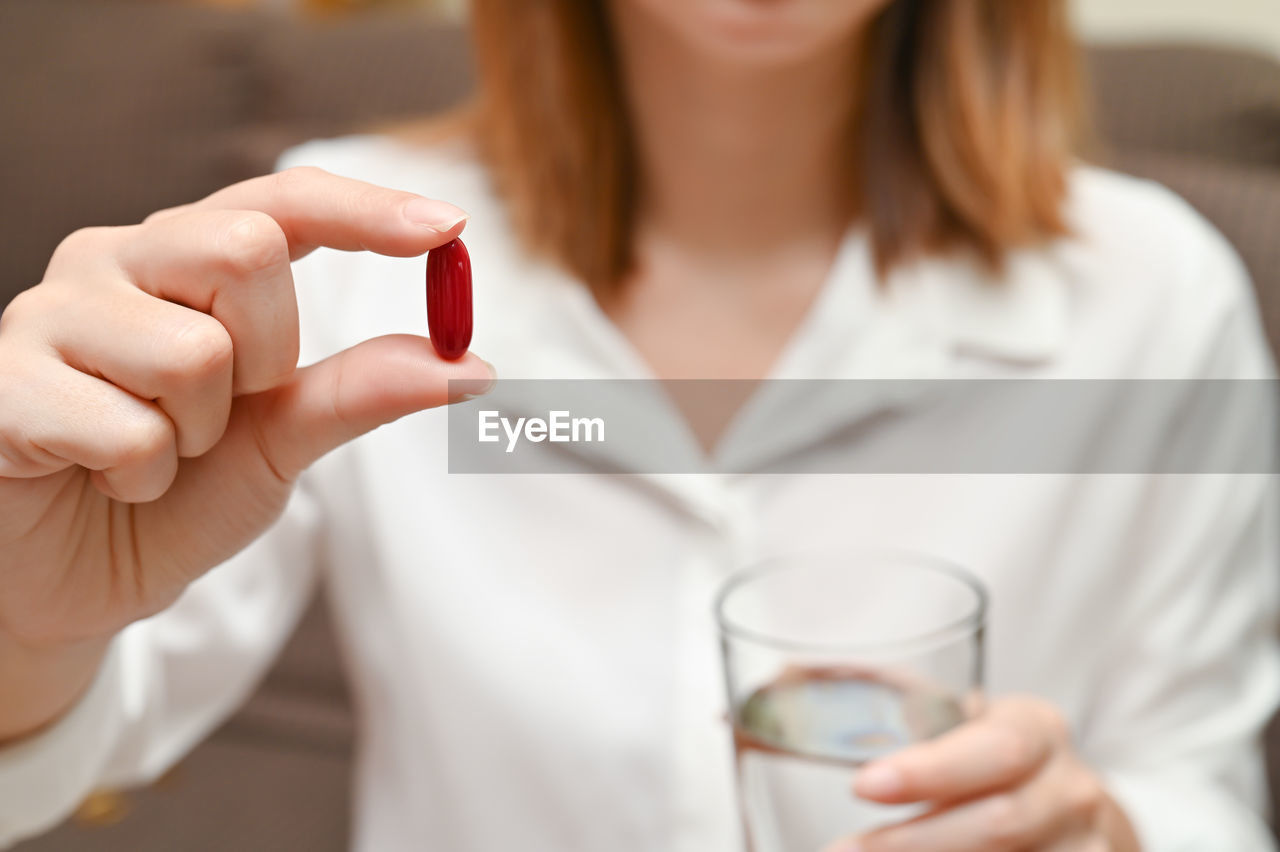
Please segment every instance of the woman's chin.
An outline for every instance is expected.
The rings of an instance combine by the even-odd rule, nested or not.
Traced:
[[[801,62],[839,43],[845,42],[886,0],[620,0],[647,6],[652,14],[667,21],[668,25],[681,30],[684,37],[698,50],[719,60],[750,65],[774,65]]]

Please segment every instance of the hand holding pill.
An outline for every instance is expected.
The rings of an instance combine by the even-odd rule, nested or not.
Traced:
[[[19,295],[0,320],[0,587],[0,667],[5,666],[5,647],[56,649],[105,636],[170,604],[186,584],[244,547],[277,518],[300,471],[337,446],[402,415],[451,402],[450,381],[475,395],[492,383],[490,368],[466,352],[470,337],[470,277],[466,251],[457,240],[467,215],[447,203],[302,167],[236,184],[195,203],[155,214],[139,225],[78,231],[59,245],[40,284]],[[298,368],[298,316],[291,262],[320,246],[411,258],[435,249],[436,282],[431,339],[410,335],[376,337],[311,366]],[[0,701],[0,741],[50,718],[85,685],[72,679],[19,707]],[[32,679],[59,668],[45,660]],[[87,654],[86,673],[97,663]]]

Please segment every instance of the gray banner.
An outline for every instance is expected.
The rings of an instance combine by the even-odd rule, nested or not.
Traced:
[[[449,410],[449,470],[461,474],[530,473],[803,473],[818,474],[959,473],[1272,474],[1279,472],[1278,383],[1272,380],[1130,381],[1020,380],[668,381],[504,380],[488,395]]]

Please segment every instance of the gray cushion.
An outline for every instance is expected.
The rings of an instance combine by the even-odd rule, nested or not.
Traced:
[[[298,746],[285,739],[240,736],[224,731],[201,746],[173,771],[152,787],[124,794],[120,812],[105,819],[77,817],[42,837],[18,845],[13,852],[345,852],[349,849],[350,819],[348,807],[350,764],[346,756]]]
[[[458,26],[436,22],[429,18],[402,14],[376,14],[336,23],[305,23],[279,27],[270,38],[259,43],[255,71],[262,84],[257,89],[257,120],[296,128],[317,136],[354,130],[400,118],[419,118],[456,104],[473,88],[467,32]]]
[[[1192,155],[1242,165],[1280,168],[1280,65],[1270,56],[1229,49],[1183,45],[1160,45],[1095,48],[1089,56],[1100,137],[1120,151],[1145,150]]]
[[[0,305],[15,292],[40,281],[48,257],[62,236],[84,225],[133,223],[157,208],[198,197],[239,176],[227,141],[244,122],[246,72],[243,18],[207,9],[174,6],[159,14],[154,6],[63,0],[8,0],[0,5],[0,111],[5,127],[0,139],[0,251]]]

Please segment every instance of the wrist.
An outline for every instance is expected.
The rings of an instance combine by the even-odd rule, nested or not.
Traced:
[[[55,722],[72,708],[92,684],[111,641],[109,637],[90,639],[55,645],[29,645],[0,631],[0,690],[7,698],[0,705],[0,747],[34,735]]]

